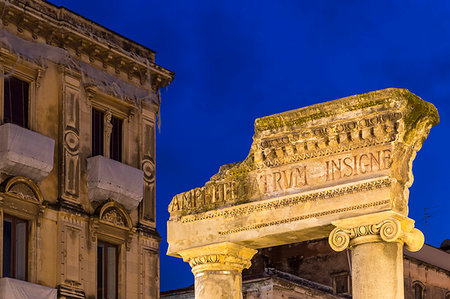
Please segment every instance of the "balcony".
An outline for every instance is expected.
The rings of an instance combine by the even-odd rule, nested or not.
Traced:
[[[109,199],[111,199],[121,204],[129,211],[134,210],[143,198],[143,171],[119,162],[100,156],[95,156],[87,159],[88,165],[87,183],[89,200],[93,202],[103,202]]]
[[[57,289],[52,288],[28,282],[14,279],[10,278],[0,278],[0,298],[23,298],[46,299],[57,299]]]
[[[27,177],[38,183],[48,176],[53,167],[54,151],[54,140],[48,137],[11,123],[8,123],[0,126],[0,173],[12,176],[22,176]]]

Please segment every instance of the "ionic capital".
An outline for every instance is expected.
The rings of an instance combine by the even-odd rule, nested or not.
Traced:
[[[414,221],[397,213],[389,211],[390,212],[384,212],[340,220],[332,223],[337,227],[329,234],[329,243],[333,250],[338,251],[361,244],[373,242],[399,242],[403,244],[408,251],[416,251],[420,250],[424,242],[424,237],[423,233],[414,227]]]
[[[184,261],[189,263],[192,268],[192,272],[195,274],[205,271],[233,271],[233,270],[241,272],[242,270],[250,267],[252,258],[257,252],[257,250],[246,247],[229,242],[225,242],[186,250],[179,252]]]

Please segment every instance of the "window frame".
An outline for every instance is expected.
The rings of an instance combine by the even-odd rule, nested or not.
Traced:
[[[34,283],[37,283],[37,269],[40,252],[37,248],[38,236],[40,228],[40,219],[46,207],[42,194],[38,186],[31,180],[27,178],[19,176],[10,178],[5,182],[4,189],[1,193],[0,202],[0,240],[1,244],[0,249],[0,276],[3,276],[3,223],[5,214],[19,218],[27,222],[27,247],[26,251],[27,261],[26,271],[27,275],[26,281]]]
[[[28,97],[28,124],[26,128],[35,132],[37,125],[36,119],[37,99],[37,90],[40,86],[39,82],[44,70],[42,67],[22,59],[18,59],[17,56],[4,49],[0,49],[0,60],[2,60],[0,67],[0,72],[4,78],[8,75],[15,77],[28,83],[29,84]],[[0,80],[0,120],[1,124],[4,124],[4,93],[5,85],[4,80]]]
[[[2,260],[2,265],[1,276],[21,280],[23,280],[17,277],[17,273],[15,273],[16,264],[17,256],[15,255],[16,247],[15,240],[16,223],[18,219],[26,223],[25,238],[25,257],[24,255],[25,263],[25,276],[24,281],[28,281],[28,274],[29,268],[28,270],[29,248],[29,238],[30,224],[28,220],[12,215],[3,212],[2,219],[2,258],[3,260],[4,248],[3,240],[4,236],[4,226],[5,218],[7,217],[11,218],[12,222],[12,238],[11,245],[12,257],[11,262],[12,260],[11,266],[12,276],[5,276],[3,272],[3,268],[4,264]]]
[[[113,117],[120,119],[122,121],[121,140],[121,158],[120,163],[129,164],[129,139],[130,137],[128,132],[129,128],[129,123],[128,121],[132,115],[132,111],[134,111],[134,106],[131,104],[100,92],[95,87],[90,87],[86,89],[87,97],[90,102],[91,113],[90,120],[90,133],[92,134],[93,129],[92,118],[93,108],[104,113],[104,123],[108,113]],[[112,130],[112,125],[111,128],[111,132],[109,138],[109,142],[106,137],[107,128],[104,124],[103,129],[103,155],[110,160],[110,145]],[[91,137],[90,143],[91,155],[93,157],[93,141]]]
[[[331,274],[333,290],[334,294],[341,295],[351,295],[352,292],[351,277],[350,273],[346,271],[342,272],[334,273]],[[337,287],[336,278],[340,278],[341,277],[346,277],[347,281],[347,291],[345,292],[337,292]]]
[[[96,273],[97,289],[97,299],[111,298],[105,292],[107,289],[107,277],[105,276],[102,277],[103,293],[102,297],[99,296],[98,281],[99,283],[98,265],[99,261],[98,252],[99,245],[102,244],[104,249],[103,258],[103,267],[102,271],[107,275],[108,271],[107,260],[108,262],[107,254],[105,254],[107,248],[114,248],[116,252],[115,271],[116,275],[115,280],[115,292],[116,294],[115,299],[119,298],[119,265],[120,261],[121,251],[120,245],[101,240],[97,240],[97,269]],[[108,270],[111,271],[111,269]]]
[[[417,280],[412,283],[412,288],[413,298],[416,299],[416,287],[420,287],[421,294],[419,299],[424,299],[425,297],[426,292],[426,288],[424,284],[421,281]]]
[[[97,247],[99,241],[108,243],[117,246],[118,251],[117,254],[118,258],[117,267],[117,298],[122,298],[125,293],[126,275],[125,271],[126,267],[126,253],[130,248],[130,243],[133,237],[133,224],[130,215],[122,205],[114,201],[111,200],[104,203],[96,209],[95,215],[91,216],[89,223],[89,229],[93,246]],[[120,217],[120,221],[117,223],[117,217]],[[96,283],[98,278],[96,269]],[[107,213],[112,211],[112,214]],[[98,259],[96,256],[96,262]]]
[[[30,82],[26,80],[24,80],[18,77],[13,74],[7,77],[3,77],[3,102],[2,100],[3,108],[3,114],[2,121],[4,124],[7,123],[11,123],[27,129],[29,128],[30,120],[30,88]],[[24,120],[25,125],[20,125],[15,122],[14,122],[12,118],[10,121],[6,122],[5,118],[6,112],[5,108],[6,104],[6,80],[10,79],[14,79],[13,78],[18,80],[27,84],[27,91],[25,97],[26,95],[26,103],[24,108],[26,108]],[[15,106],[14,105],[12,101],[11,104],[11,108]],[[14,112],[13,114],[10,116],[14,116]]]

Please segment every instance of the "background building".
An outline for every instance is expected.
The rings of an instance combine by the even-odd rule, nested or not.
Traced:
[[[316,240],[262,249],[252,258],[252,266],[247,270],[243,270],[243,297],[247,299],[264,299],[281,298],[296,299],[319,298],[327,299],[336,298],[351,298],[351,260],[349,251],[339,252],[333,251],[328,244],[327,239]],[[419,252],[412,252],[404,251],[404,273],[405,299],[422,299],[426,298],[435,299],[450,299],[450,242],[446,240],[439,249],[426,244]],[[182,299],[194,298],[194,290],[192,286],[187,288],[163,292],[161,298]]]
[[[36,298],[80,298],[157,298],[159,294],[159,244],[161,239],[155,227],[155,125],[160,104],[159,89],[172,81],[173,73],[155,64],[155,52],[70,11],[41,0],[25,1],[0,1],[0,12],[2,23],[0,30],[0,174],[1,182],[0,203],[1,261],[0,298],[20,298],[20,293]]]

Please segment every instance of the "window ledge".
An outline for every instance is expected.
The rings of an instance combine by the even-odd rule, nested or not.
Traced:
[[[24,176],[29,178],[38,183],[48,176],[53,167],[54,145],[54,140],[48,137],[11,123],[8,123],[0,126],[0,172],[12,176]]]
[[[57,291],[56,289],[40,285],[24,281],[14,279],[10,278],[0,278],[0,298],[19,298],[50,299],[57,299]]]
[[[143,197],[143,171],[119,162],[100,156],[96,156],[87,159],[88,167],[87,183],[89,200],[92,202],[103,202],[109,199],[111,199],[121,204],[129,211],[134,210],[139,204]]]

